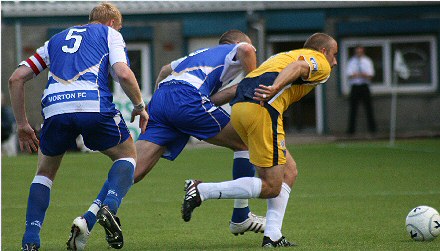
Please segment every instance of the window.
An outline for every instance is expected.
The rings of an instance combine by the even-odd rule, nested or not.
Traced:
[[[416,36],[412,37],[369,38],[347,38],[341,41],[341,61],[340,68],[342,84],[341,89],[344,96],[349,93],[348,79],[345,71],[348,60],[353,54],[354,48],[358,45],[364,46],[366,54],[373,60],[375,69],[375,75],[372,80],[371,89],[372,93],[379,94],[384,94],[389,93],[394,90],[400,93],[419,93],[436,92],[438,84],[437,77],[437,51],[436,38],[433,36]]]

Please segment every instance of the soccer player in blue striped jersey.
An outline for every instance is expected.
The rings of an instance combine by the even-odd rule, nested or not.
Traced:
[[[220,106],[230,101],[235,95],[236,85],[219,92],[223,88],[242,73],[247,74],[256,68],[256,53],[248,36],[240,31],[236,30],[230,30],[222,35],[217,46],[198,50],[163,67],[156,82],[157,88],[148,106],[150,120],[145,133],[141,134],[135,145],[139,156],[135,173],[135,182],[140,181],[154,166],[161,156],[166,159],[173,160],[180,154],[191,136],[215,145],[227,147],[234,151],[233,178],[255,176],[255,169],[249,161],[249,153],[246,146],[242,141],[229,122],[231,117]],[[248,204],[248,200],[236,200],[229,230],[234,234],[241,234],[247,231],[264,232],[265,221],[264,217],[259,217],[251,213]]]
[[[71,27],[53,36],[29,58],[21,63],[9,79],[9,84],[12,106],[16,120],[20,147],[22,151],[32,152],[38,150],[39,159],[37,172],[31,184],[26,215],[26,228],[22,241],[22,250],[38,250],[41,244],[40,233],[49,204],[51,188],[65,152],[80,134],[83,136],[85,145],[90,149],[100,151],[112,159],[113,164],[109,171],[107,180],[108,192],[103,196],[102,205],[94,211],[100,223],[106,231],[108,244],[115,248],[122,248],[123,239],[119,221],[116,214],[123,198],[131,187],[136,163],[136,152],[134,142],[123,118],[112,102],[112,96],[108,84],[109,73],[115,76],[134,105],[132,113],[132,122],[135,116],[140,116],[140,128],[144,133],[148,117],[138,84],[133,72],[129,69],[124,40],[118,31],[122,26],[122,15],[113,4],[101,3],[92,10],[88,24]],[[46,69],[49,69],[48,81],[41,100],[44,123],[42,127],[40,141],[28,122],[25,110],[24,84]],[[76,250],[83,249],[89,233],[86,220],[82,217],[77,217],[72,227],[72,235],[67,244],[69,249]]]

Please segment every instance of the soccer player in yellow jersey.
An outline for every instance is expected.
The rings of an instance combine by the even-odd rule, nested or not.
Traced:
[[[218,183],[203,183],[198,180],[187,180],[185,197],[182,207],[182,216],[185,221],[189,221],[193,210],[200,205],[202,201],[210,199],[267,198],[268,204],[266,216],[266,227],[262,247],[279,247],[296,245],[286,240],[281,231],[282,224],[291,189],[296,179],[297,173],[296,163],[286,148],[282,119],[283,112],[293,103],[299,100],[313,89],[317,85],[325,83],[329,77],[332,69],[337,63],[336,57],[338,50],[337,42],[329,35],[322,33],[315,33],[307,39],[303,48],[277,54],[268,59],[259,67],[247,75],[238,85],[236,96],[231,102],[232,106],[231,123],[249,149],[250,161],[256,168],[260,178],[249,177]]]

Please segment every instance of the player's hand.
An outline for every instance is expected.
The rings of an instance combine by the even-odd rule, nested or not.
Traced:
[[[139,110],[133,109],[132,111],[130,123],[134,122],[135,117],[139,115],[140,116],[139,123],[139,128],[141,129],[141,133],[144,133],[146,129],[147,124],[149,119],[149,116],[146,110],[147,109]]]
[[[28,123],[24,125],[17,125],[17,131],[19,142],[20,150],[24,152],[32,153],[33,151],[36,152],[38,151],[39,141],[32,127]]]
[[[277,90],[272,86],[259,85],[259,87],[255,89],[255,91],[253,99],[259,101],[261,106],[264,106],[264,102],[266,102],[270,100],[277,92]]]

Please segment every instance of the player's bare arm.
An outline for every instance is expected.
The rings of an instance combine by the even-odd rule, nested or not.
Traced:
[[[156,80],[155,87],[155,91],[157,88],[159,83],[172,73],[173,70],[172,69],[171,64],[167,64],[162,67]]]
[[[148,123],[149,116],[145,109],[145,105],[140,91],[139,86],[134,74],[131,70],[126,63],[121,62],[117,62],[112,66],[120,82],[122,88],[133,104],[134,108],[132,112],[131,121],[129,122],[134,122],[134,117],[138,115],[140,116],[139,127],[142,133],[145,132],[147,123]]]
[[[243,70],[245,74],[246,75],[255,69],[256,69],[257,64],[255,48],[250,44],[244,43],[237,48],[237,55],[238,60],[240,60]]]
[[[222,90],[221,91],[216,93],[210,97],[211,101],[217,106],[220,106],[225,104],[231,101],[234,96],[235,96],[237,87],[238,86],[237,84],[232,86],[231,86]]]
[[[256,57],[255,48],[251,45],[246,43],[242,43],[237,49],[237,53],[236,57],[237,57],[241,64],[245,76],[256,68]],[[236,93],[237,85],[232,86],[227,88],[219,92],[214,94],[210,99],[216,106],[220,106],[225,104],[232,100]]]
[[[30,80],[34,77],[34,73],[30,67],[24,66],[19,66],[14,72],[11,76],[9,80],[9,87],[12,107],[16,121],[17,125],[17,132],[21,151],[25,151],[31,153],[38,150],[38,140],[34,131],[30,125],[27,118],[25,108],[25,93],[24,84]]]
[[[303,60],[298,60],[291,63],[286,68],[281,71],[275,80],[272,86],[259,85],[259,87],[255,89],[254,98],[252,99],[262,102],[268,101],[274,96],[285,86],[299,78],[308,79],[309,75],[310,68],[307,62]]]

